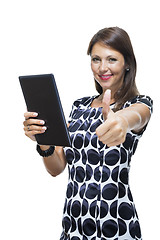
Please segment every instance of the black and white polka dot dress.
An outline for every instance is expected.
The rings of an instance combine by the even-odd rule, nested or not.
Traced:
[[[69,131],[71,136],[72,144],[72,148],[64,148],[68,164],[69,174],[69,178],[66,195],[63,220],[63,231],[60,240],[119,240],[142,239],[139,222],[132,196],[129,186],[128,179],[131,157],[135,152],[137,144],[145,129],[145,127],[139,135],[132,132],[128,132],[124,143],[118,146],[108,148],[108,147],[98,140],[95,130],[103,121],[102,108],[92,108],[91,104],[95,97],[85,97],[74,102],[71,113]],[[134,103],[142,103],[148,106],[148,107],[152,113],[152,101],[149,97],[143,96],[138,96],[131,101],[125,102],[124,109]],[[111,104],[111,108],[115,107]]]

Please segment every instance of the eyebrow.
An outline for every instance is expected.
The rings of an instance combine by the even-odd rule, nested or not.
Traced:
[[[91,57],[96,57],[101,58],[97,55],[91,55]]]
[[[117,56],[112,55],[108,55],[107,58],[116,58],[117,60]],[[100,58],[100,56],[96,55],[91,55],[92,59],[94,57]]]

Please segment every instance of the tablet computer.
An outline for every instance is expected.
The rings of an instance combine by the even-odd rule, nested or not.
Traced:
[[[37,119],[45,120],[45,125],[47,129],[45,133],[35,135],[38,144],[43,145],[67,146],[71,146],[71,142],[63,110],[55,80],[54,75],[52,74],[42,74],[44,75],[39,75],[19,76],[19,79],[22,90],[27,107],[28,112],[37,112],[38,114]]]

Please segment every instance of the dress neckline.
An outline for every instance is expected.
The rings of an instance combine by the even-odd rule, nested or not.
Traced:
[[[95,109],[100,109],[103,107],[92,107],[91,105],[94,100],[100,96],[101,95],[93,95],[95,96],[91,96],[90,99],[90,100],[86,107],[88,108]],[[111,104],[110,103],[110,107],[112,107],[112,109],[115,104],[115,102]]]

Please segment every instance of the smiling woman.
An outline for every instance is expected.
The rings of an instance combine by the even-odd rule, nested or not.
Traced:
[[[136,62],[130,40],[126,32],[116,27],[117,28],[107,28],[100,31],[94,36],[90,43],[88,52],[91,56],[91,67],[99,95],[97,96],[84,97],[75,101],[73,104],[68,123],[68,128],[71,138],[71,147],[61,147],[57,146],[51,151],[50,146],[38,146],[39,152],[43,159],[47,170],[52,176],[56,176],[61,173],[68,163],[69,177],[66,195],[63,219],[63,228],[60,240],[104,240],[108,239],[121,240],[142,240],[140,226],[134,203],[129,185],[129,174],[131,157],[135,152],[139,140],[147,126],[152,112],[152,101],[149,97],[138,95],[138,91],[135,84]],[[34,135],[38,130],[39,134],[45,131],[43,122],[39,119],[35,119],[34,113],[25,113],[24,130],[26,135],[34,141]]]
[[[112,98],[114,98],[116,103],[114,109],[119,110],[128,99],[132,99],[135,96],[139,94],[135,81],[136,71],[137,65],[136,60],[131,42],[129,37],[126,31],[120,28],[116,27],[112,27],[110,28],[106,28],[99,31],[94,35],[90,42],[87,53],[89,55],[91,55],[92,62],[91,63],[92,70],[94,74],[96,89],[102,95],[103,89],[101,85],[98,80],[105,80],[105,75],[112,74],[112,81],[115,73],[117,75],[117,71],[119,72],[121,80],[117,89],[115,88],[112,93]],[[100,55],[102,56],[97,55],[97,50]]]
[[[119,89],[122,87],[126,69],[127,68],[123,55],[119,52],[111,48],[106,46],[99,42],[98,42],[93,46],[91,56],[91,66],[93,73],[95,79],[102,88],[104,93],[109,88],[112,92],[112,100],[114,103],[114,98],[115,94],[118,88]]]

